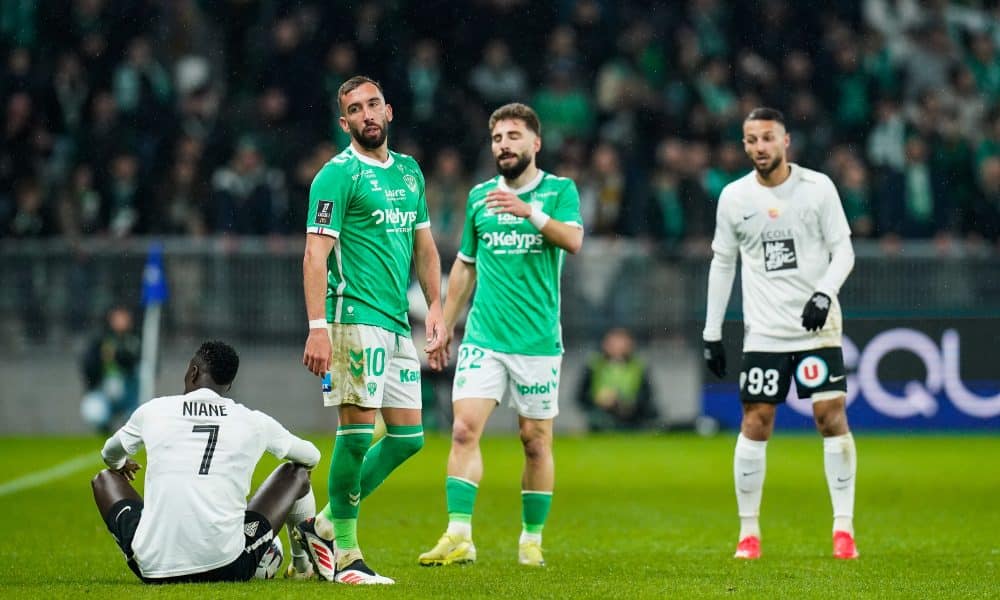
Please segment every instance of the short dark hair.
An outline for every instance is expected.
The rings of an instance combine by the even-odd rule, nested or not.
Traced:
[[[239,356],[231,346],[221,341],[215,340],[203,342],[194,356],[208,372],[217,385],[228,385],[235,379],[239,366]]]
[[[530,107],[521,103],[510,103],[500,107],[493,112],[489,120],[489,130],[491,133],[497,122],[510,119],[518,119],[523,121],[536,135],[541,136],[541,126],[539,118],[536,112]]]
[[[744,122],[755,120],[775,121],[785,126],[785,118],[782,112],[776,109],[767,107],[757,107],[752,110],[745,119]]]
[[[775,108],[769,108],[765,106],[759,106],[751,111],[743,121],[745,123],[748,121],[776,121],[784,126],[785,122],[785,115],[779,110]]]
[[[341,84],[338,90],[337,97],[339,106],[341,98],[346,95],[365,84],[373,84],[384,97],[384,93],[382,87],[379,82],[369,77],[362,75],[357,75],[350,78]]]

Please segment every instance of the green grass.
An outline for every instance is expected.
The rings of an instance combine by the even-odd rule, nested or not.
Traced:
[[[551,516],[545,532],[546,569],[528,570],[516,565],[516,544],[520,526],[519,482],[522,457],[516,438],[488,438],[483,445],[486,468],[473,521],[480,562],[468,567],[420,568],[415,557],[434,543],[446,524],[443,486],[448,440],[430,436],[424,450],[398,471],[363,505],[359,536],[371,565],[400,582],[389,588],[357,589],[317,582],[257,581],[252,583],[147,587],[138,582],[124,564],[92,502],[87,469],[35,488],[0,496],[0,598],[273,597],[303,599],[342,595],[395,598],[604,598],[733,596],[748,597],[996,597],[1000,592],[1000,437],[857,435],[859,463],[856,523],[861,559],[847,563],[830,559],[831,511],[822,468],[822,447],[818,437],[782,435],[770,442],[762,516],[764,557],[753,564],[732,560],[737,531],[732,479],[732,435],[706,439],[689,436],[613,436],[556,440],[557,484]],[[98,452],[102,439],[0,439],[0,484],[88,452]],[[323,502],[331,438],[312,436],[326,457],[313,476],[318,501]],[[259,482],[277,463],[265,458],[254,481]]]

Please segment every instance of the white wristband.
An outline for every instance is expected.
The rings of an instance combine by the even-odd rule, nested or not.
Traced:
[[[528,218],[529,222],[540,231],[549,221],[551,217],[538,207],[533,205],[531,211],[531,213]]]
[[[327,322],[325,318],[321,319],[313,319],[309,320],[309,329],[327,329]]]

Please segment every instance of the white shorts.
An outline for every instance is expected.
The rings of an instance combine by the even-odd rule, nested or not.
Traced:
[[[323,397],[325,406],[337,406],[343,404],[352,404],[367,408],[396,408],[421,409],[421,394],[420,364],[411,338],[372,325],[332,323],[328,325],[332,348],[330,372],[323,379]]]
[[[558,392],[562,356],[534,356],[503,353],[464,343],[460,346],[452,394],[452,401],[470,398],[493,399],[501,405],[506,391],[510,402],[521,416],[533,419],[553,419],[558,413]]]

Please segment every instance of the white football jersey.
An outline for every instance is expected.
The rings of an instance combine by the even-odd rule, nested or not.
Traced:
[[[834,183],[822,173],[792,164],[789,179],[776,187],[768,187],[759,183],[753,171],[726,186],[720,195],[712,249],[715,253],[731,257],[740,256],[745,333],[744,351],[784,352],[842,345],[842,316],[839,302],[835,294],[824,328],[817,332],[805,331],[801,322],[802,310],[829,266],[832,248],[851,233]]]
[[[117,434],[125,451],[132,455],[144,445],[147,451],[143,511],[133,542],[135,559],[144,576],[155,578],[170,577],[202,572],[229,564],[244,550],[244,517],[254,468],[265,450],[279,458],[285,458],[296,438],[270,416],[247,408],[206,388],[202,388],[185,395],[160,397],[140,406]]]

